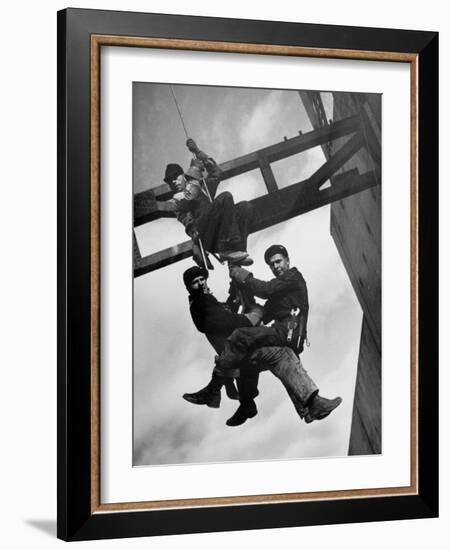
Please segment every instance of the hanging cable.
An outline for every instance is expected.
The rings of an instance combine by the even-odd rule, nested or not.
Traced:
[[[185,123],[183,118],[182,113],[180,108],[174,91],[172,85],[169,85],[176,106],[185,134],[187,141],[189,137]],[[202,182],[204,187],[204,191],[210,202],[212,202],[212,198],[208,187],[204,178],[202,178]],[[194,159],[196,158],[193,152],[192,155]]]
[[[180,117],[181,122],[185,133],[186,139],[190,139],[189,138],[186,127],[184,123],[184,122],[181,111],[174,92],[172,85],[170,85],[170,87],[175,104]]]
[[[169,85],[181,122],[187,141],[189,137],[186,126],[184,122],[183,116],[174,91],[172,85]],[[209,270],[208,269],[205,252],[201,239],[199,237],[199,244],[205,269]],[[202,178],[202,182],[206,195],[210,202],[212,202],[212,198],[209,191],[208,187],[204,178]],[[219,257],[214,253],[211,254],[219,261],[219,263],[223,264]],[[193,152],[192,154],[193,158],[196,158]]]

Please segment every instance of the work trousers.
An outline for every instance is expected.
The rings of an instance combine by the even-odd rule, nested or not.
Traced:
[[[239,368],[244,360],[256,349],[261,347],[282,346],[295,347],[298,340],[298,327],[293,332],[291,342],[287,343],[287,336],[288,332],[287,323],[279,323],[270,327],[263,326],[247,327],[235,329],[231,335],[225,342],[224,350],[221,354],[218,364],[221,368],[228,369]]]
[[[249,366],[249,368],[242,369],[240,376],[236,381],[240,398],[240,402],[248,402],[254,399],[258,394],[259,370]],[[206,334],[207,339],[218,354],[223,352],[226,339],[223,335],[217,334]],[[220,390],[225,383],[226,379],[222,376],[216,374],[214,368],[210,385],[210,387],[216,390]]]
[[[247,238],[251,221],[253,209],[249,203],[243,202],[235,205],[232,194],[228,192],[222,192],[213,201],[204,208],[196,222],[196,227],[203,244],[205,250],[217,253],[241,250],[246,250],[247,246]]]
[[[254,209],[253,205],[249,202],[245,201],[241,201],[235,205],[236,216],[237,220],[240,238],[240,242],[237,248],[242,251],[247,251],[247,243],[248,235],[250,231],[251,227],[253,221]]]
[[[300,358],[296,356],[292,349],[285,347],[272,347],[262,347],[253,352],[248,362],[241,367],[241,376],[248,378],[249,374],[248,371],[252,371],[254,374],[269,370],[282,382],[297,412],[302,419],[308,411],[308,403],[311,398],[318,394],[319,389],[303,367]]]

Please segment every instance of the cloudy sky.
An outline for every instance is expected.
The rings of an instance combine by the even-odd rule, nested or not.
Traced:
[[[255,261],[252,271],[259,278],[268,279],[272,276],[261,255],[270,244],[283,243],[290,252],[291,264],[301,271],[308,285],[310,304],[308,334],[311,344],[301,356],[304,366],[326,397],[343,396],[344,403],[326,420],[307,425],[301,422],[283,386],[269,371],[261,374],[257,401],[258,415],[240,427],[231,428],[224,424],[238,406],[223,395],[220,410],[194,405],[182,400],[182,393],[198,390],[209,381],[215,353],[204,336],[196,331],[189,314],[187,295],[181,275],[193,262],[189,259],[137,278],[134,283],[134,465],[150,465],[341,456],[347,455],[362,316],[361,310],[330,234],[330,210],[327,206],[249,236],[248,249]],[[312,129],[297,91],[288,91],[186,86],[173,86],[189,135],[219,163],[226,161]],[[134,193],[162,184],[166,164],[175,162],[187,168],[191,156],[185,145],[185,135],[169,86],[149,83],[135,83],[133,88],[134,174]],[[174,219],[162,219],[137,228],[136,233],[142,256],[186,240],[183,227]],[[307,178],[325,161],[321,149],[317,148],[271,165],[280,188]],[[219,184],[218,192],[229,189],[237,201],[251,199],[266,193],[264,182],[257,170]],[[210,276],[210,287],[218,300],[225,300],[228,286],[227,269],[217,264]],[[322,94],[331,119],[331,102],[329,94]]]

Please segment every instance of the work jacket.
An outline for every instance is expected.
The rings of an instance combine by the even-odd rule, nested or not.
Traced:
[[[300,330],[302,339],[306,337],[307,323],[309,308],[307,286],[302,274],[294,267],[288,270],[282,275],[269,281],[263,281],[254,277],[252,273],[242,268],[238,268],[239,274],[238,278],[251,293],[260,298],[266,299],[262,321],[265,324],[275,321],[275,325],[279,324],[286,325],[290,321],[292,309],[300,308],[300,313],[297,319],[297,330]]]
[[[193,230],[195,230],[195,222],[208,208],[210,202],[204,191],[199,181],[191,181],[186,184],[186,190],[178,192],[166,203],[172,206],[172,209],[175,213],[179,221],[185,226],[187,234],[190,235]]]
[[[219,354],[222,351],[225,339],[237,328],[248,327],[252,326],[250,321],[246,316],[232,312],[228,307],[221,303],[211,294],[203,294],[199,293],[194,295],[189,295],[190,307],[190,312],[194,323],[198,331],[205,334],[207,338]]]

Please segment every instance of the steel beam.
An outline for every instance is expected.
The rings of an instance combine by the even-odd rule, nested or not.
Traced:
[[[261,154],[258,154],[259,160],[259,167],[268,192],[269,193],[274,193],[278,191],[278,187],[270,164],[265,156]]]
[[[224,163],[220,165],[223,173],[222,179],[227,179],[239,175],[248,171],[259,167],[258,159],[258,155],[263,155],[269,163],[278,161],[307,150],[327,142],[355,132],[360,129],[360,117],[356,115],[331,124],[324,128],[316,129],[273,145]]]
[[[355,169],[336,177],[333,186],[311,193],[307,187],[308,180],[286,187],[278,192],[279,201],[281,206],[274,210],[273,205],[273,199],[267,195],[256,199],[252,202],[256,213],[251,233],[258,231],[321,207],[374,186],[378,183],[373,170],[362,175]]]
[[[255,211],[255,218],[250,233],[256,232],[328,204],[335,201],[365,190],[377,185],[377,180],[373,171],[360,175],[357,168],[335,177],[332,187],[321,190],[312,191],[308,184],[311,178],[279,190],[275,195],[277,199],[277,208],[274,208],[274,194],[265,195],[251,201]],[[134,270],[135,277],[151,272],[186,258],[192,255],[192,248],[191,241],[187,241],[180,244],[155,253],[141,259]]]
[[[332,140],[354,133],[361,129],[361,120],[359,116],[355,115],[331,124],[327,126],[289,139],[226,162],[220,165],[222,173],[221,180],[225,180],[242,174],[255,169],[264,170],[267,178],[266,185],[273,187],[266,166],[273,162],[284,159],[319,145],[325,144]],[[162,217],[173,217],[172,213],[165,211],[161,205],[158,206],[155,202],[167,200],[171,195],[169,186],[165,184],[137,194],[134,198],[134,226],[138,226]]]
[[[313,128],[320,128],[328,125],[329,123],[326,117],[325,111],[320,93],[315,91],[298,91],[300,97]],[[327,160],[331,154],[331,142],[321,145],[322,150]]]
[[[136,227],[160,218],[176,217],[173,211],[169,210],[169,206],[163,201],[171,198],[172,194],[168,185],[167,185],[161,187],[167,187],[167,193],[161,193],[157,200],[153,189],[148,190],[134,195],[134,227]]]
[[[309,179],[305,184],[305,191],[315,192],[317,190],[328,180],[356,153],[364,146],[364,137],[361,133],[357,133],[341,146],[340,149],[333,153],[328,159]]]
[[[192,256],[192,241],[189,240],[174,246],[142,258],[134,266],[134,276],[136,277],[175,263],[181,260]]]
[[[134,265],[137,265],[142,258],[135,233],[134,229],[133,232],[133,251]]]

